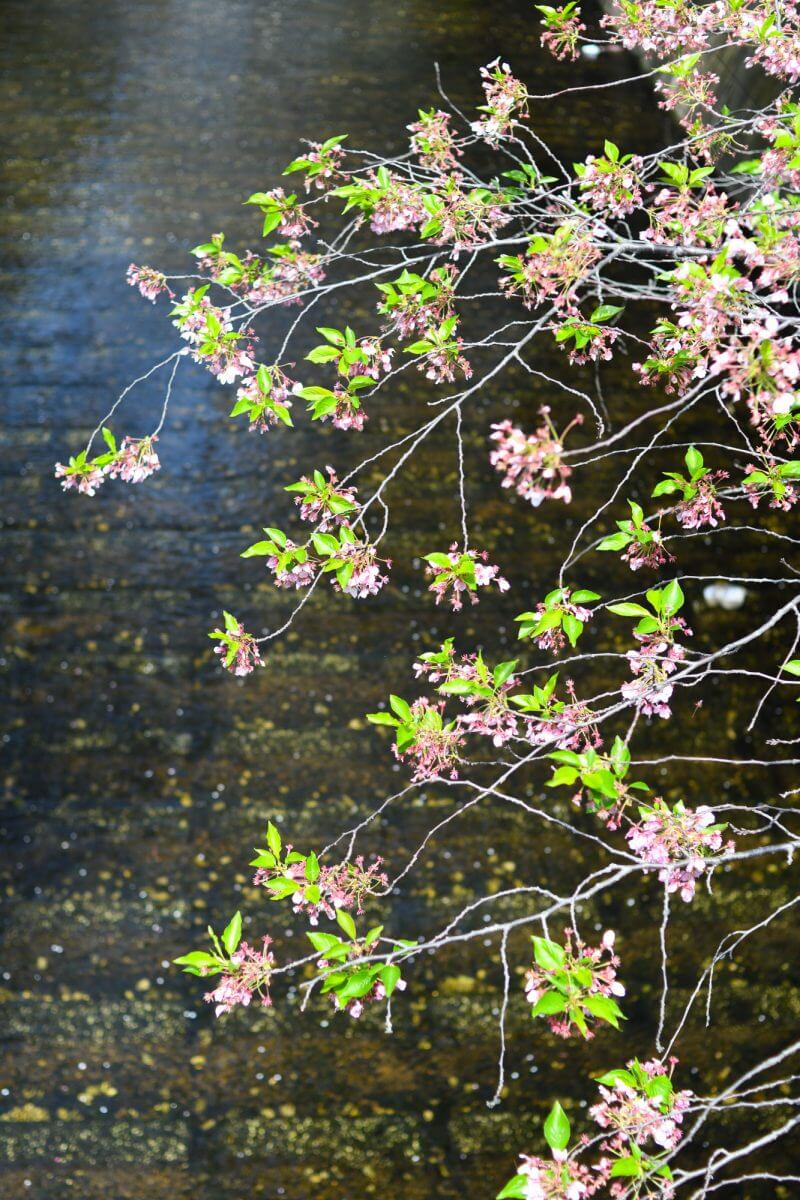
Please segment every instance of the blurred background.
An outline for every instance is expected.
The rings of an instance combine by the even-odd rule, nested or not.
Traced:
[[[368,603],[316,596],[255,677],[237,682],[216,668],[206,635],[225,606],[254,630],[278,624],[292,601],[268,586],[262,564],[237,557],[263,524],[289,526],[291,504],[281,489],[311,467],[333,462],[341,473],[370,447],[417,424],[427,395],[406,372],[359,440],[307,425],[261,438],[227,417],[232,395],[197,366],[182,363],[157,476],[141,487],[108,486],[93,500],[60,492],[52,465],[77,450],[123,386],[175,346],[170,322],[124,284],[130,260],[170,271],[192,270],[186,250],[222,228],[232,246],[258,248],[258,221],[241,200],[274,185],[302,139],[349,132],[351,145],[399,152],[418,108],[436,104],[434,61],[454,102],[472,109],[481,99],[478,67],[502,54],[534,92],[609,80],[634,70],[624,55],[559,65],[540,49],[532,4],[473,0],[311,0],[295,5],[269,0],[5,0],[2,48],[2,472],[2,853],[3,941],[0,951],[0,1196],[41,1200],[238,1200],[246,1196],[349,1200],[368,1195],[483,1200],[513,1174],[517,1153],[540,1147],[540,1118],[554,1099],[586,1096],[586,1075],[618,1061],[612,1033],[590,1046],[566,1047],[530,1025],[517,983],[529,954],[525,937],[515,946],[508,1089],[500,1109],[485,1108],[496,1082],[498,987],[496,947],[475,942],[414,969],[388,1038],[377,1015],[353,1023],[317,999],[301,1017],[294,989],[276,988],[276,1006],[215,1021],[197,982],[168,965],[241,906],[251,938],[269,930],[285,955],[302,944],[302,927],[251,887],[247,863],[270,817],[300,849],[317,848],[401,783],[384,737],[362,719],[392,690],[410,693],[413,656],[453,632],[464,650],[484,640],[491,660],[510,657],[516,615],[546,591],[582,508],[537,514],[503,494],[486,461],[489,423],[512,412],[528,425],[548,392],[513,373],[472,409],[467,434],[474,535],[514,584],[508,596],[457,616],[433,608],[412,555],[444,547],[458,533],[452,431],[430,441],[393,493],[392,585]],[[535,881],[568,888],[590,868],[575,844],[486,806],[434,841],[381,918],[401,938],[435,930],[475,894]],[[628,150],[652,149],[666,133],[646,86],[535,107],[533,126],[569,164],[611,137]],[[645,883],[634,906],[609,895],[584,915],[589,929],[616,924],[627,960],[632,1040],[643,1055],[651,1047],[658,890]],[[710,943],[704,913],[728,921],[783,883],[753,871],[676,921],[677,1005]],[[361,847],[398,871],[430,825],[453,809],[454,795],[428,790],[375,825]],[[699,1025],[687,1031],[698,1087],[714,1085],[766,1035],[733,1005],[713,1042]],[[714,721],[693,712],[658,730],[659,750],[686,749],[687,734],[745,755],[749,747],[734,718],[742,699],[732,691],[711,696]],[[778,923],[758,964],[770,1037],[797,1007],[787,992],[786,929]],[[155,426],[162,396],[159,379],[138,388],[114,432],[141,435]],[[624,366],[603,368],[604,392],[621,414],[640,402]],[[592,563],[581,586],[620,588],[619,564]],[[764,785],[759,775],[716,777],[714,786],[740,797]],[[373,294],[347,313],[363,334],[377,330]],[[667,779],[691,799],[711,800],[703,777]],[[696,565],[709,572],[725,545],[696,540]],[[739,615],[714,613],[714,638],[735,634]],[[740,548],[742,565],[760,565],[758,548]],[[557,351],[542,348],[542,369],[558,369]],[[263,332],[265,345],[285,327],[280,315]],[[523,786],[541,797],[541,773]]]

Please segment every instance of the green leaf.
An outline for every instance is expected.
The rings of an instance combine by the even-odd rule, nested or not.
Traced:
[[[336,913],[337,922],[342,929],[352,941],[356,939],[356,928],[352,917],[344,909],[338,909]]]
[[[240,557],[248,558],[255,556],[265,556],[275,554],[275,547],[274,543],[265,540],[253,544],[240,554]]]
[[[398,752],[402,753],[410,746],[414,744],[416,740],[416,736],[414,730],[406,726],[401,726],[397,728],[395,739]]]
[[[391,996],[401,978],[401,969],[395,964],[389,963],[380,970],[379,977],[386,991],[387,997]]]
[[[629,747],[618,735],[614,741],[610,756],[611,761],[617,775],[622,776],[626,773],[630,763],[631,756]]]
[[[493,681],[496,687],[499,687],[506,683],[513,673],[517,666],[518,660],[511,660],[498,664],[495,668],[493,674]]]
[[[339,543],[336,537],[330,534],[317,533],[312,536],[313,543],[318,553],[328,556],[335,555],[339,550]]]
[[[534,632],[534,636],[538,636],[545,631],[561,626],[563,613],[561,609],[554,609],[549,611],[545,611],[536,622]]]
[[[663,495],[671,495],[681,490],[680,484],[672,479],[665,479],[655,486],[651,494],[652,498],[657,498]]]
[[[610,1178],[627,1177],[636,1177],[642,1174],[642,1168],[641,1161],[631,1156],[618,1159],[613,1164],[610,1174]]]
[[[212,967],[216,965],[216,959],[210,953],[199,951],[194,951],[173,960],[173,964],[195,968]]]
[[[376,973],[369,966],[357,970],[349,975],[343,987],[337,989],[337,994],[341,1002],[344,1003],[352,999],[359,999],[372,989]]]
[[[684,594],[677,579],[674,579],[662,589],[662,593],[661,612],[666,616],[672,616],[682,608],[685,599]]]
[[[336,578],[340,588],[344,591],[348,585],[355,569],[355,565],[353,561],[347,561],[344,565],[338,568],[336,572]]]
[[[651,588],[646,593],[646,598],[655,612],[660,614],[662,613],[664,597],[664,590],[659,588]]]
[[[316,327],[316,332],[334,346],[341,347],[345,345],[345,337],[339,330],[328,327]]]
[[[273,527],[265,527],[264,531],[269,537],[273,541],[281,548],[285,548],[287,543],[287,537],[281,530]]]
[[[635,526],[640,527],[644,521],[644,513],[642,507],[636,502],[629,499],[628,502],[631,512],[631,517]]]
[[[590,320],[593,323],[601,323],[609,320],[623,311],[623,307],[605,304],[599,306],[591,313]]]
[[[570,786],[574,783],[577,778],[579,773],[574,767],[566,766],[562,766],[555,771],[551,779],[548,781],[547,786],[554,787],[563,785]]]
[[[335,360],[339,358],[339,351],[335,346],[325,345],[314,347],[306,356],[306,360],[316,364],[328,362]]]
[[[556,970],[562,967],[566,957],[564,949],[556,943],[542,937],[534,936],[532,940],[534,945],[534,955],[536,963],[545,970]]]
[[[391,708],[404,723],[411,723],[412,719],[411,709],[407,702],[402,698],[391,693],[389,700]]]
[[[584,623],[573,615],[569,613],[564,613],[562,623],[563,630],[569,641],[571,646],[574,648],[584,628]]]
[[[508,1181],[501,1191],[497,1195],[496,1200],[524,1200],[528,1193],[527,1188],[529,1180],[527,1175],[518,1174]]]
[[[544,1132],[545,1140],[552,1150],[561,1151],[568,1146],[570,1135],[570,1123],[560,1103],[556,1100],[544,1124]]]
[[[631,540],[630,535],[623,531],[607,536],[601,541],[597,547],[598,551],[609,551],[622,549],[626,547]]]
[[[704,466],[704,460],[702,454],[698,451],[696,447],[692,445],[687,451],[684,460],[688,470],[693,475],[701,471]]]
[[[392,726],[396,727],[399,723],[397,719],[387,712],[377,712],[366,714],[366,719],[371,723],[378,725]]]
[[[308,938],[315,950],[326,955],[334,948],[342,944],[337,936],[329,933],[319,932],[314,931],[306,933]]]
[[[476,690],[477,686],[474,681],[459,678],[448,681],[441,685],[438,689],[441,694],[461,696],[472,695]]]
[[[615,801],[618,797],[615,776],[605,768],[583,774],[583,781],[586,786],[593,790],[598,791],[607,798]]]
[[[533,1017],[553,1015],[564,1012],[567,1007],[567,1000],[562,994],[555,990],[548,990],[542,994],[532,1008],[531,1015]]]
[[[796,659],[788,662],[783,665],[782,670],[794,676],[800,676],[800,659]]]
[[[310,883],[314,883],[319,878],[320,872],[319,862],[315,853],[311,852],[307,857],[305,867],[305,877]]]
[[[660,1104],[662,1112],[667,1112],[671,1106],[673,1091],[672,1083],[668,1076],[657,1076],[648,1080],[645,1090],[649,1098],[654,1099]]]
[[[590,995],[583,998],[581,1002],[586,1009],[594,1016],[610,1024],[615,1028],[619,1029],[619,1019],[625,1019],[620,1009],[614,1000],[609,997],[597,995]]]
[[[282,847],[282,840],[279,832],[272,822],[268,822],[266,838],[268,847],[278,860],[280,858]]]
[[[590,590],[584,589],[575,591],[571,595],[571,602],[578,604],[582,604],[601,599],[600,595]]]
[[[562,751],[555,751],[548,755],[547,757],[554,761],[565,763],[575,766],[580,766],[581,762],[581,757],[572,751],[564,750]]]
[[[233,954],[238,946],[241,939],[242,929],[242,920],[241,913],[237,911],[222,933],[222,943],[229,955]]]
[[[636,1079],[631,1072],[624,1069],[614,1069],[594,1078],[597,1082],[606,1086],[613,1086],[618,1082],[622,1083],[630,1087],[635,1087],[636,1083]]]
[[[274,211],[270,213],[265,213],[262,228],[262,236],[265,237],[275,229],[280,224],[282,217],[281,211]]]
[[[648,616],[642,619],[635,628],[634,632],[638,634],[648,634],[656,631],[659,627],[658,621],[653,617]]]
[[[629,617],[633,617],[650,616],[649,611],[643,606],[637,603],[631,602],[623,602],[615,604],[611,604],[607,606],[607,611],[619,615]]]

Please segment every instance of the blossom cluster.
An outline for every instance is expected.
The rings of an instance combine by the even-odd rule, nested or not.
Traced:
[[[544,29],[540,37],[541,45],[557,59],[561,60],[568,59],[573,61],[577,59],[579,54],[578,43],[582,34],[586,33],[586,27],[581,20],[580,8],[576,0],[570,2],[558,8],[546,5],[536,5],[537,10],[542,14],[542,22]]]
[[[686,656],[684,648],[676,643],[662,639],[660,634],[650,635],[640,635],[640,647],[630,650],[626,654],[634,680],[622,684],[621,691],[623,698],[635,704],[644,715],[668,718],[672,714],[669,704],[674,687],[669,678]]]
[[[715,822],[714,812],[705,804],[693,810],[679,802],[671,808],[662,800],[656,800],[653,805],[640,807],[640,820],[627,831],[626,836],[631,849],[651,868],[658,868],[658,877],[669,893],[679,892],[683,900],[687,902],[693,898],[697,881],[714,865],[713,859],[722,849],[733,849],[733,843],[728,841],[723,848],[722,833],[727,826]]]
[[[646,519],[642,508],[638,503],[629,500],[630,518],[617,521],[617,532],[609,535],[601,540],[596,548],[601,551],[623,550],[622,561],[626,562],[633,572],[645,567],[655,569],[666,563],[674,561],[674,557],[665,546],[660,526],[654,530]]]
[[[162,272],[148,266],[141,266],[131,263],[127,270],[126,278],[129,285],[137,288],[142,296],[154,303],[162,293],[172,298],[175,296],[168,287],[166,277]]]
[[[108,448],[107,452],[90,460],[85,451],[69,459],[67,464],[55,463],[55,476],[61,480],[62,490],[74,490],[91,498],[106,479],[118,479],[127,483],[140,483],[160,469],[160,461],[154,446],[157,436],[153,435],[140,438],[124,437],[119,449],[111,432],[104,428],[102,432]]]
[[[248,250],[242,257],[224,249],[224,233],[213,234],[210,242],[199,245],[193,251],[201,268],[207,272],[209,279],[252,307],[266,307],[273,304],[292,305],[302,303],[302,292],[320,284],[326,276],[320,256],[303,249],[297,238],[269,247],[264,258]],[[205,293],[208,284],[196,291]]]
[[[331,865],[319,864],[315,855],[303,856],[294,852],[291,845],[287,845],[284,860],[267,850],[259,851],[252,865],[258,864],[253,880],[254,885],[268,888],[275,900],[290,898],[294,912],[306,914],[312,927],[318,925],[320,913],[333,920],[339,910],[354,908],[361,915],[365,898],[374,894],[379,888],[388,886],[388,876],[381,871],[382,859],[378,856],[367,866],[363,856]]]
[[[437,193],[426,200],[426,209],[429,214],[429,220],[423,228],[424,234],[436,245],[448,245],[452,247],[451,257],[457,258],[462,251],[474,249],[494,239],[499,230],[511,220],[511,214],[506,210],[504,193],[491,188],[482,187],[466,190],[455,176],[450,176]]]
[[[208,636],[219,643],[212,651],[220,658],[222,666],[233,674],[240,677],[248,675],[258,666],[264,665],[257,641],[231,613],[223,612],[225,628],[213,630]]]
[[[502,487],[514,488],[521,497],[537,508],[545,499],[554,499],[569,503],[572,497],[571,489],[567,481],[573,472],[564,459],[564,442],[570,430],[582,422],[582,417],[579,413],[559,435],[551,420],[549,406],[541,406],[542,424],[531,434],[526,434],[508,420],[492,425],[491,440],[497,444],[490,454],[490,462],[503,476]]]
[[[603,1185],[604,1179],[589,1167],[559,1151],[554,1151],[552,1159],[548,1160],[538,1156],[522,1155],[519,1166],[519,1178],[524,1181],[524,1191],[513,1193],[527,1200],[583,1200],[593,1195]]]
[[[566,1039],[577,1031],[587,1040],[595,1035],[590,1023],[595,1020],[605,1021],[618,1028],[622,1014],[614,998],[625,996],[625,988],[617,978],[619,959],[614,951],[615,931],[606,930],[598,947],[586,946],[573,930],[566,928],[563,946],[546,938],[534,937],[534,962],[524,976],[525,999],[532,1005],[531,1016],[544,1017],[552,1032]]]
[[[243,376],[250,376],[256,369],[253,335],[248,328],[234,330],[230,308],[220,308],[212,303],[207,294],[209,285],[196,289],[190,289],[172,311],[174,325],[192,348],[192,358],[206,366],[221,384],[228,384]]]
[[[248,417],[250,431],[264,433],[270,428],[281,424],[291,425],[292,396],[302,391],[302,385],[292,379],[277,365],[270,367],[261,364],[255,374],[242,380],[236,394],[236,401],[230,415],[234,417],[244,414]]]
[[[273,574],[276,587],[298,589],[311,585],[319,573],[330,574],[333,589],[359,599],[377,594],[388,581],[388,576],[382,573],[382,567],[391,568],[391,560],[379,558],[377,547],[367,537],[358,535],[346,521],[346,513],[342,512],[343,521],[339,524],[338,533],[324,532],[320,526],[305,545],[298,545],[279,529],[266,527],[268,538],[253,544],[243,552],[242,557],[267,557],[267,567]],[[319,499],[303,489],[300,497],[312,495],[311,508],[320,503]],[[323,495],[323,501],[338,507],[336,500]],[[329,527],[329,513],[320,524]],[[300,489],[308,486],[301,480]]]
[[[462,608],[464,598],[468,598],[473,605],[478,603],[478,589],[488,587],[493,584],[503,593],[511,587],[506,579],[500,575],[500,567],[488,562],[488,551],[460,550],[454,542],[446,553],[435,553],[424,556],[427,563],[425,574],[432,579],[428,589],[435,595],[437,605],[445,599],[455,612]]]
[[[332,466],[326,466],[327,480],[320,470],[315,470],[312,476],[303,475],[297,483],[287,486],[285,490],[294,493],[301,519],[316,524],[320,531],[324,531],[330,526],[349,524],[359,510],[355,488],[340,485],[336,472]]]
[[[305,237],[317,223],[310,216],[302,205],[298,204],[296,194],[287,195],[282,187],[276,187],[267,192],[253,193],[245,203],[258,206],[264,215],[264,220],[262,232],[263,236],[275,231],[291,241]]]
[[[389,317],[388,328],[403,339],[414,333],[425,333],[430,329],[437,329],[449,318],[453,316],[452,305],[453,292],[457,281],[456,268],[450,263],[433,270],[429,276],[425,278],[406,269],[393,282],[379,282],[375,285],[382,294],[382,300],[378,307],[378,312]]]
[[[270,1007],[272,1002],[269,990],[270,979],[275,963],[274,955],[270,949],[272,939],[265,934],[260,950],[242,941],[231,956],[229,968],[214,989],[203,996],[205,1002],[214,1004],[217,1017],[232,1010],[236,1006],[248,1007],[254,996],[258,996],[263,1007]]]
[[[635,155],[621,155],[618,146],[606,140],[604,156],[589,155],[583,164],[578,164],[577,173],[582,196],[594,210],[610,214],[617,217],[624,217],[640,206],[642,199],[642,185],[639,173],[644,165],[643,159]]]
[[[575,311],[577,291],[601,257],[601,252],[590,235],[573,220],[569,220],[558,226],[554,232],[537,234],[530,240],[525,256],[500,255],[497,262],[509,272],[500,278],[500,286],[508,295],[519,295],[526,307],[550,303],[567,313]]]
[[[681,1140],[683,1119],[692,1102],[693,1092],[686,1090],[675,1093],[670,1077],[678,1059],[671,1058],[668,1067],[658,1060],[651,1060],[640,1063],[634,1059],[622,1070],[611,1071],[600,1079],[601,1100],[589,1109],[590,1116],[608,1134],[601,1147],[608,1152],[624,1152],[632,1142],[642,1149],[650,1139],[663,1150],[673,1150]]]
[[[472,131],[491,144],[496,144],[502,139],[510,135],[520,118],[527,115],[527,90],[524,84],[513,76],[509,64],[501,62],[499,58],[481,69],[486,104],[481,106],[482,116],[472,123]]]
[[[275,959],[270,947],[273,939],[264,935],[261,948],[257,948],[242,940],[242,913],[237,912],[219,937],[209,925],[208,933],[211,943],[211,951],[193,951],[174,960],[186,973],[203,978],[221,976],[218,985],[204,996],[205,1001],[214,1005],[217,1018],[238,1006],[248,1007],[256,995],[264,1007],[271,1007],[270,985]]]
[[[567,701],[556,696],[557,674],[552,675],[543,686],[535,685],[530,693],[511,693],[520,682],[516,674],[517,660],[508,660],[490,668],[481,653],[456,656],[452,638],[448,638],[438,651],[423,652],[414,664],[414,673],[436,686],[440,697],[453,698],[467,708],[449,721],[444,720],[444,701],[433,702],[423,697],[410,706],[395,696],[389,697],[393,713],[368,713],[369,720],[376,724],[391,725],[398,730],[400,755],[414,762],[419,778],[429,778],[443,767],[456,779],[465,736],[469,734],[487,737],[497,749],[516,738],[535,747],[553,744],[564,749],[575,748],[584,749],[600,743],[591,710],[577,699],[572,681],[566,680]],[[430,743],[435,743],[436,753],[430,753]]]
[[[322,991],[328,993],[336,1012],[347,1012],[353,1019],[359,1019],[367,1007],[389,999],[394,991],[404,991],[407,985],[401,974],[400,967],[394,963],[363,963],[380,936],[382,926],[374,927],[363,940],[358,938],[349,914],[339,910],[337,918],[351,940],[345,941],[333,935],[312,933],[307,936],[321,953],[316,965],[323,976]]]
[[[417,121],[407,125],[411,134],[411,150],[417,155],[422,165],[441,175],[459,171],[458,159],[463,152],[456,143],[451,124],[451,115],[442,111],[433,109],[419,111]]]
[[[665,1155],[676,1148],[683,1136],[682,1124],[695,1099],[691,1090],[676,1092],[671,1078],[678,1060],[672,1056],[666,1064],[656,1059],[641,1062],[634,1058],[623,1068],[614,1068],[598,1077],[601,1099],[588,1110],[601,1132],[599,1160],[590,1164],[581,1160],[584,1153],[599,1140],[584,1134],[572,1151],[568,1150],[572,1128],[564,1111],[557,1101],[545,1122],[543,1132],[552,1154],[550,1161],[539,1156],[522,1155],[517,1174],[498,1195],[497,1200],[584,1200],[601,1192],[614,1200],[634,1196],[642,1200],[671,1200],[674,1194],[673,1177]]]
[[[468,712],[457,715],[455,726],[465,732],[490,738],[494,747],[500,747],[513,738],[519,736],[520,715],[509,707],[509,693],[518,684],[514,672],[516,660],[501,663],[492,671],[479,653],[455,658],[450,638],[439,653],[423,654],[414,667],[416,675],[428,675],[431,681],[440,681],[438,690],[442,694],[455,697],[466,706]]]
[[[579,589],[573,593],[570,588],[558,588],[547,595],[543,601],[537,604],[535,610],[520,615],[515,620],[521,623],[519,638],[531,638],[540,649],[557,653],[563,648],[567,641],[574,647],[586,624],[592,618],[592,611],[584,606],[588,601],[600,599],[598,594],[585,589]]]
[[[458,768],[465,739],[464,731],[457,721],[444,721],[445,700],[432,701],[425,697],[419,697],[410,704],[401,697],[392,694],[390,698],[391,712],[382,711],[366,714],[370,723],[392,727],[395,731],[395,741],[391,750],[398,761],[410,763],[413,771],[412,779],[417,782],[447,775],[454,779],[458,778]]]
[[[306,142],[308,149],[303,155],[292,161],[284,171],[285,175],[300,171],[305,175],[304,185],[307,191],[313,188],[324,191],[328,190],[333,183],[337,183],[344,178],[343,167],[344,151],[341,144],[345,137],[336,135],[321,143],[311,140]]]

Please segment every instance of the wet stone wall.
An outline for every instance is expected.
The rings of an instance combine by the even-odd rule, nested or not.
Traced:
[[[300,623],[275,647],[268,669],[240,685],[216,669],[204,635],[224,606],[258,627],[278,624],[291,602],[268,586],[261,564],[237,557],[263,523],[284,524],[290,507],[281,488],[310,466],[349,463],[388,433],[413,428],[427,397],[407,373],[356,450],[346,436],[306,428],[262,440],[226,419],[231,399],[198,367],[180,372],[159,475],[142,489],[109,489],[90,502],[59,493],[51,465],[75,448],[123,385],[173,346],[169,324],[124,285],[129,260],[185,270],[185,250],[223,226],[233,245],[255,244],[255,224],[240,199],[275,182],[301,139],[348,130],[353,144],[398,149],[418,106],[434,104],[433,60],[459,104],[479,102],[476,67],[502,53],[537,90],[606,79],[627,67],[620,59],[563,67],[541,54],[529,4],[457,2],[206,0],[7,1],[2,56],[3,207],[0,211],[3,324],[0,460],[2,500],[2,949],[0,953],[0,1197],[42,1200],[239,1200],[252,1196],[338,1200],[391,1195],[410,1200],[491,1197],[512,1171],[516,1152],[535,1146],[541,1116],[555,1095],[580,1097],[597,1052],[534,1036],[517,986],[511,1006],[508,1098],[498,1110],[485,1108],[495,1084],[499,974],[490,948],[475,941],[416,968],[387,1038],[377,1017],[349,1023],[318,1002],[301,1018],[296,992],[278,994],[274,1011],[240,1012],[215,1023],[197,984],[168,965],[241,906],[253,937],[269,928],[288,948],[301,946],[301,923],[267,908],[245,865],[270,816],[299,847],[319,846],[399,784],[384,738],[363,721],[390,690],[409,691],[413,655],[450,633],[498,658],[510,658],[514,616],[541,595],[592,497],[552,521],[508,500],[487,468],[488,425],[510,411],[527,421],[549,394],[513,372],[471,413],[467,436],[476,540],[491,547],[515,586],[505,599],[457,617],[432,610],[412,554],[456,535],[455,464],[449,437],[433,438],[393,493],[392,584],[370,603],[309,601]],[[426,853],[382,916],[401,937],[434,931],[474,895],[542,878],[569,889],[587,867],[573,840],[533,829],[506,807],[477,807]],[[701,1086],[710,1088],[797,1019],[784,924],[774,923],[758,965],[764,1021],[754,1029],[736,994],[755,968],[744,954],[719,997],[719,1040],[697,1027],[686,1031]],[[646,91],[633,89],[623,106],[609,93],[536,112],[537,129],[568,161],[585,155],[604,134],[633,150],[655,144],[663,127]],[[675,923],[675,1005],[687,996],[718,919],[731,923],[788,886],[779,866],[742,873]],[[647,1044],[655,999],[652,928],[660,910],[656,888],[643,885],[633,906],[601,895],[586,922],[617,925],[630,962],[632,1036]],[[398,868],[434,821],[454,809],[453,793],[433,789],[385,815],[363,846]],[[746,699],[732,689],[708,695],[716,719],[689,711],[658,737],[664,754],[700,737],[712,752],[747,751],[737,714]],[[144,387],[131,404],[125,430],[152,428],[160,394]],[[623,369],[603,379],[621,414],[635,402]],[[724,545],[697,543],[686,569],[709,571]],[[764,782],[734,774],[714,783],[739,799]],[[714,639],[737,635],[742,614],[713,614]],[[673,782],[691,799],[705,798],[703,777]],[[529,955],[524,935],[511,947],[516,979]],[[754,566],[760,550],[741,544],[742,564]],[[558,368],[553,348],[542,348],[542,370]],[[525,794],[541,797],[541,779],[532,774]],[[603,591],[603,566],[584,582]]]

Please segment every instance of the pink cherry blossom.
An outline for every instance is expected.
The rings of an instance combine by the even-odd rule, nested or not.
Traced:
[[[559,436],[550,419],[550,409],[544,405],[539,411],[544,421],[532,434],[527,434],[507,420],[492,426],[491,440],[498,444],[490,455],[490,464],[503,474],[502,487],[515,489],[519,495],[536,508],[546,499],[554,499],[569,503],[572,497],[571,489],[567,482],[573,470],[564,462],[564,440],[570,430],[582,421],[582,417],[577,415]]]
[[[274,955],[269,949],[272,939],[265,935],[261,950],[257,949],[242,941],[232,955],[229,969],[222,975],[220,981],[213,990],[205,994],[204,1000],[215,1005],[215,1013],[217,1017],[229,1012],[236,1006],[248,1007],[255,996],[259,996],[263,1007],[270,1007],[272,1002],[269,992],[270,979],[275,962]]]
[[[106,474],[101,468],[94,468],[81,472],[72,472],[67,464],[55,463],[55,476],[61,479],[61,486],[64,491],[75,490],[86,496],[93,497],[106,478]]]
[[[124,482],[139,483],[160,469],[160,462],[152,444],[158,439],[154,436],[137,439],[126,435],[116,456],[105,469],[105,473],[112,478],[119,478]]]
[[[641,820],[627,831],[626,837],[630,847],[649,868],[658,868],[658,879],[665,884],[669,893],[680,892],[681,898],[687,903],[693,898],[697,880],[713,866],[713,857],[723,849],[733,849],[733,843],[728,841],[723,848],[722,833],[724,826],[715,825],[714,812],[703,804],[694,811],[679,803],[670,809],[662,800],[656,800],[652,807],[643,808]]]
[[[128,267],[126,277],[129,285],[137,288],[141,295],[155,303],[159,295],[165,294],[174,299],[174,295],[169,288],[164,274],[148,266],[140,266],[132,263]]]

